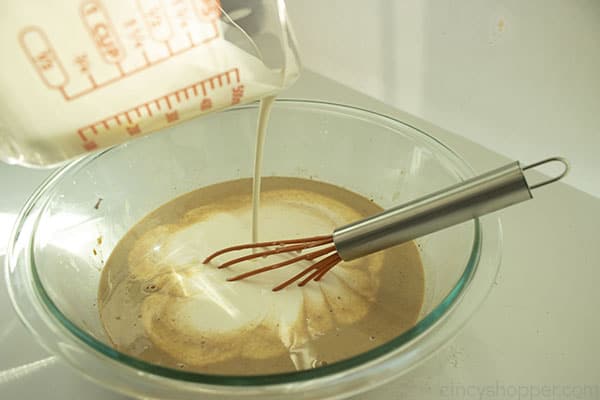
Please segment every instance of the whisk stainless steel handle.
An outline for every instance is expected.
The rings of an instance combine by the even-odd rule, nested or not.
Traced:
[[[569,169],[568,161],[560,157],[552,157],[524,167],[515,162],[467,180],[450,187],[394,208],[389,209],[379,214],[336,229],[333,234],[333,241],[338,253],[342,259],[348,261],[422,236],[498,210],[532,198],[531,190],[559,180],[565,176]],[[551,162],[561,162],[565,169],[557,176],[532,185],[528,184],[524,171]]]

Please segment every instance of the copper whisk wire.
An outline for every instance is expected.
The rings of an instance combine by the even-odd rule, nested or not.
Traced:
[[[213,258],[228,252],[246,249],[276,247],[231,260],[222,264],[220,269],[247,260],[287,252],[297,252],[322,246],[328,246],[283,261],[229,278],[230,281],[240,280],[260,273],[270,271],[305,259],[316,262],[272,290],[278,291],[301,279],[298,285],[303,286],[312,280],[319,281],[326,273],[343,260],[350,261],[469,220],[533,198],[532,190],[560,180],[569,172],[569,162],[561,157],[551,157],[524,167],[518,162],[513,162],[417,199],[386,210],[380,213],[335,229],[331,235],[234,246],[218,251],[207,258],[204,263],[210,262]],[[562,163],[562,172],[551,178],[529,185],[524,171],[549,163]]]
[[[276,291],[284,289],[304,277],[297,286],[303,286],[312,280],[320,282],[324,275],[342,260],[338,253],[334,244],[324,248],[316,250],[279,262],[256,269],[228,278],[227,281],[236,281],[248,278],[255,275],[287,266],[304,260],[311,261],[322,258],[289,279],[276,286],[271,290]],[[219,265],[219,269],[225,268],[246,261],[282,253],[301,252],[305,250],[324,246],[333,243],[333,235],[325,235],[305,238],[262,242],[232,246],[220,250],[210,255],[202,262],[207,264],[217,257],[230,252],[261,248],[271,248],[232,259]]]

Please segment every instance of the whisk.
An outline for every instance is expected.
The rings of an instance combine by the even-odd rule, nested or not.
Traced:
[[[531,190],[558,181],[566,175],[569,169],[569,162],[561,157],[551,157],[523,167],[517,161],[426,196],[382,212],[378,214],[335,229],[332,234],[303,238],[244,244],[224,248],[208,256],[203,262],[205,264],[224,254],[236,251],[252,249],[264,249],[251,254],[232,259],[220,264],[218,268],[225,268],[248,260],[285,253],[300,253],[291,258],[228,278],[228,281],[237,281],[306,260],[314,263],[280,284],[274,287],[272,291],[279,291],[298,281],[298,286],[303,286],[312,281],[319,281],[333,268],[342,261],[350,261],[419,237],[466,221],[532,198]],[[560,162],[565,169],[558,175],[530,186],[523,172],[550,162]]]

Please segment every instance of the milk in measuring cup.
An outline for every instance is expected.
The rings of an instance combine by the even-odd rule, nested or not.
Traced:
[[[260,19],[252,32],[246,32],[224,12],[237,10],[223,10],[218,0],[72,0],[54,1],[30,0],[23,2],[9,1],[0,3],[0,43],[5,59],[0,76],[0,159],[7,162],[28,165],[50,165],[86,152],[113,145],[200,115],[275,94],[295,80],[298,74],[297,57],[281,0],[266,0],[255,2],[244,10],[244,15],[255,13]]]

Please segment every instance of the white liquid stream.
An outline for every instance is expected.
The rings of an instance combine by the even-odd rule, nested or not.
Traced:
[[[275,96],[268,96],[260,100],[259,114],[257,126],[257,135],[255,153],[252,196],[252,242],[254,243],[258,242],[258,219],[260,203],[261,175],[262,167],[263,151],[267,128],[268,123],[272,106],[275,100]]]

